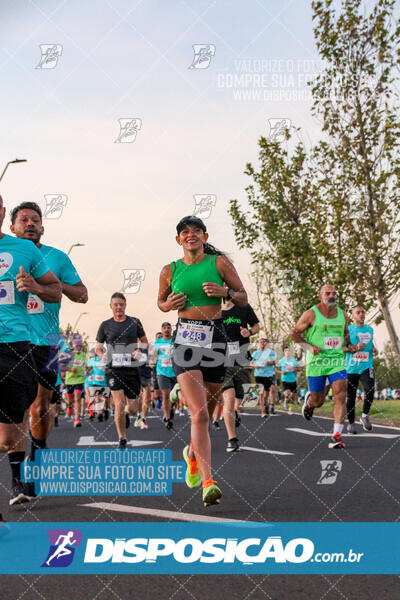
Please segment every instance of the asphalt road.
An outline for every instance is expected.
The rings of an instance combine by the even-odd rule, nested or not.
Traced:
[[[281,413],[264,420],[255,412],[243,415],[238,434],[243,450],[230,454],[226,453],[226,434],[221,422],[221,430],[211,430],[214,476],[223,492],[222,504],[206,509],[202,506],[199,489],[189,490],[185,484],[175,483],[171,497],[40,497],[27,504],[5,509],[3,493],[2,514],[9,521],[152,521],[201,520],[211,517],[217,519],[284,522],[289,521],[397,521],[400,515],[400,479],[397,474],[400,461],[400,429],[375,426],[372,434],[361,432],[354,436],[344,436],[346,450],[332,450],[328,448],[331,420],[316,418],[310,423],[304,421],[301,416]],[[36,600],[71,599],[100,600],[138,598],[179,599],[218,597],[246,600],[251,598],[332,600],[337,598],[395,600],[400,597],[400,578],[393,576],[257,576],[235,575],[217,576],[104,576],[4,576],[0,577],[1,598],[8,600]],[[147,432],[131,426],[128,437],[135,445],[153,448],[171,448],[174,460],[181,460],[183,447],[189,439],[190,422],[187,416],[176,416],[174,430],[167,431],[158,416],[152,415]],[[85,421],[81,429],[73,429],[71,420],[61,419],[60,425],[51,435],[49,446],[61,448],[96,447],[113,447],[115,432],[112,420],[102,423]],[[0,481],[7,489],[9,482],[8,462],[0,460]],[[323,472],[321,461],[337,462]]]

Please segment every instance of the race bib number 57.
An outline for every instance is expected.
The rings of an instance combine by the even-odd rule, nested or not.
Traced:
[[[44,312],[44,303],[38,296],[31,294],[29,294],[27,304],[27,310],[29,314],[40,314]]]

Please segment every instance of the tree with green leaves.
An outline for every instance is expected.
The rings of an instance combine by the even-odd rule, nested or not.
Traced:
[[[389,301],[399,287],[400,271],[400,170],[399,149],[400,139],[399,104],[396,85],[398,81],[400,26],[393,16],[394,0],[378,0],[368,14],[363,14],[364,6],[362,0],[343,0],[339,14],[333,9],[331,0],[312,1],[315,39],[325,68],[312,84],[313,113],[321,122],[324,138],[308,151],[300,141],[293,147],[292,132],[286,131],[286,142],[280,143],[262,137],[259,142],[259,170],[248,164],[245,172],[254,180],[247,189],[248,205],[244,210],[236,200],[231,201],[230,212],[238,245],[249,249],[253,259],[261,265],[266,264],[279,276],[286,268],[289,285],[288,299],[295,313],[299,313],[315,301],[315,295],[322,283],[331,282],[338,290],[343,306],[360,303],[368,309],[378,305],[381,319],[385,320],[390,339],[400,357],[400,344],[389,312]]]

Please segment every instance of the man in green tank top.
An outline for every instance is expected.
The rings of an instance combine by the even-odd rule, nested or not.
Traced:
[[[305,398],[302,409],[302,414],[306,420],[311,420],[315,408],[322,406],[325,399],[325,387],[328,382],[332,386],[334,402],[333,416],[334,420],[333,433],[328,448],[345,448],[341,437],[346,411],[347,375],[343,347],[351,346],[349,337],[347,317],[341,308],[337,304],[337,293],[333,285],[323,285],[319,294],[320,302],[302,315],[292,332],[292,340],[301,344],[306,351],[306,373],[308,380],[309,392]]]

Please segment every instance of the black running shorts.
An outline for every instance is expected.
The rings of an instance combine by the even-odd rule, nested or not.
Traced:
[[[12,343],[4,343],[0,344],[0,422],[8,424],[18,424],[22,422],[25,412],[36,398],[37,390],[37,371],[32,354],[32,349],[29,342],[16,342]]]
[[[214,383],[223,383],[225,375],[225,364],[227,345],[227,337],[222,318],[211,321],[181,319],[180,317],[172,337],[173,343],[172,362],[175,374],[177,376],[191,370],[201,370],[205,382]],[[175,343],[178,327],[180,323],[187,323],[211,326],[213,327],[213,335],[211,344],[211,348],[203,348],[188,344],[183,344]]]
[[[32,345],[32,350],[37,369],[38,383],[48,390],[54,391],[56,388],[56,384],[58,377],[58,372],[59,368],[58,359],[59,350],[58,346],[46,346]]]
[[[284,392],[286,390],[290,390],[291,392],[296,393],[297,391],[297,383],[295,382],[287,382],[283,381],[282,383]]]
[[[251,372],[248,368],[239,366],[233,366],[226,369],[225,377],[223,385],[223,391],[232,388],[235,390],[235,397],[239,399],[244,399],[244,393],[243,384],[249,384],[251,380]]]
[[[270,377],[256,376],[255,379],[257,384],[259,384],[263,385],[264,389],[264,391],[269,391],[270,387],[275,384],[275,376]]]
[[[107,383],[111,391],[123,390],[128,399],[134,399],[140,396],[141,383],[138,368],[120,367],[122,368],[109,368],[106,372]]]

